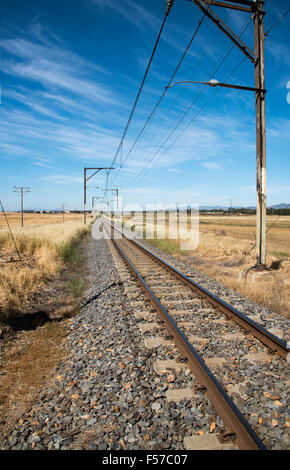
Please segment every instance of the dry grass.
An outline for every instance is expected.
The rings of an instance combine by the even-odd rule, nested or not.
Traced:
[[[2,319],[14,311],[20,311],[29,299],[32,293],[37,291],[43,287],[47,282],[58,274],[64,265],[65,261],[76,261],[77,255],[76,247],[79,240],[88,229],[84,229],[82,221],[71,219],[62,224],[57,223],[41,224],[35,225],[35,217],[31,225],[23,228],[18,228],[13,230],[15,240],[22,259],[19,262],[14,245],[7,229],[0,232],[0,258],[9,261],[10,258],[17,260],[13,262],[0,263],[0,310]]]
[[[200,242],[197,250],[189,255],[193,264],[206,274],[221,282],[228,287],[237,291],[247,296],[259,304],[267,307],[272,310],[289,318],[290,314],[290,220],[290,216],[281,216],[267,234],[267,265],[270,270],[259,273],[250,269],[255,263],[255,225],[256,221],[254,216],[226,217],[200,216]],[[278,216],[267,216],[267,229],[271,226]]]

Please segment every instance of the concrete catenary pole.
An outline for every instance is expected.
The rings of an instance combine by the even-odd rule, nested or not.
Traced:
[[[86,176],[86,168],[84,168],[84,224],[86,224],[86,185],[87,181]]]
[[[265,267],[266,261],[266,128],[265,105],[265,93],[261,92],[256,92],[256,158],[257,174],[256,179],[257,201],[257,211],[256,216],[257,220],[256,241],[256,248],[257,268],[261,268]],[[264,14],[262,6],[258,4],[255,12],[254,21],[254,45],[256,62],[255,63],[255,87],[261,89],[265,89],[264,49]]]
[[[87,196],[87,182],[92,178],[98,173],[102,170],[111,170],[115,168],[111,167],[84,167],[84,183],[83,185],[84,189],[84,193],[83,197],[84,201],[84,208],[83,212],[84,220],[84,224],[86,224],[87,220],[86,216]],[[87,176],[87,170],[91,171],[95,171],[89,176]]]
[[[222,2],[218,0],[191,0],[217,25],[251,61],[254,65],[255,69],[255,94],[256,98],[255,102],[256,108],[256,188],[257,198],[256,221],[256,264],[253,268],[260,269],[265,268],[266,262],[266,129],[265,106],[265,79],[264,56],[264,17],[265,13],[264,8],[265,1],[261,0],[223,0]],[[254,54],[251,50],[226,24],[216,13],[211,10],[210,6],[216,6],[250,13],[254,19]],[[226,83],[221,86],[229,86]]]

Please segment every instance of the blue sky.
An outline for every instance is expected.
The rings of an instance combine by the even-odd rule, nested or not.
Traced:
[[[1,199],[6,209],[15,210],[19,207],[18,195],[12,191],[14,185],[31,186],[31,193],[26,195],[26,207],[57,208],[64,203],[68,209],[82,208],[82,187],[83,167],[110,166],[121,138],[164,16],[165,0],[61,0],[1,0],[0,11],[2,20],[0,29],[1,93],[0,119]],[[191,203],[203,205],[228,205],[231,198],[234,205],[255,205],[255,181],[256,175],[254,94],[242,91],[206,88],[197,100],[201,85],[176,86],[168,90],[160,107],[120,172],[120,158],[109,176],[109,187],[119,187],[124,204]],[[265,42],[267,135],[267,175],[268,205],[290,201],[290,169],[289,154],[290,132],[290,100],[286,97],[290,90],[290,14],[271,31]],[[203,13],[193,4],[185,0],[175,0],[123,147],[123,160],[153,107],[162,93]],[[177,75],[176,80],[208,80],[232,44],[207,18],[203,23]],[[243,58],[242,53],[234,47],[214,77],[222,82],[233,72]],[[254,68],[246,58],[230,78],[231,83],[254,86]],[[266,31],[289,6],[289,0],[266,0]],[[248,14],[224,10],[216,7],[215,11],[238,33],[248,21]],[[251,23],[243,35],[243,39],[253,48],[253,27]],[[106,172],[90,181],[90,186],[105,186]],[[186,109],[193,105],[175,132],[168,136]],[[99,194],[98,189],[88,188],[88,199]]]

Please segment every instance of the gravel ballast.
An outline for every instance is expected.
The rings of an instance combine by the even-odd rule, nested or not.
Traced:
[[[9,437],[1,442],[1,449],[84,449],[99,450],[184,449],[183,439],[195,432],[208,433],[211,423],[215,422],[215,432],[224,431],[224,425],[191,374],[182,371],[177,375],[172,374],[160,376],[154,371],[153,363],[158,358],[181,360],[176,350],[169,354],[164,346],[150,350],[144,347],[144,337],[141,333],[132,307],[124,290],[124,285],[114,264],[108,244],[105,240],[91,239],[88,246],[90,270],[95,279],[78,314],[70,320],[70,331],[66,341],[67,359],[55,369],[51,380],[44,388],[37,402],[23,416]],[[266,310],[262,308],[208,278],[171,257],[166,258],[194,278],[198,282],[203,281],[203,285],[220,296],[231,297],[236,304],[268,318]],[[190,400],[168,402],[165,397],[167,390],[186,386],[194,387],[198,396],[194,403]],[[286,443],[281,445],[282,436],[273,429],[274,448],[285,448]],[[254,397],[259,376],[258,370],[255,381],[248,391]],[[270,317],[270,325],[281,327],[284,321]],[[278,410],[284,414],[284,391],[281,389],[283,410]],[[279,366],[274,364],[273,373],[279,374]],[[256,416],[251,416],[252,422],[256,425]],[[163,258],[165,253],[156,250]]]
[[[56,368],[51,381],[46,386],[34,406],[24,414],[9,438],[1,442],[1,449],[93,449],[97,450],[117,449],[183,449],[183,438],[186,433],[190,435],[192,420],[197,430],[202,429],[207,420],[203,413],[206,406],[209,415],[213,413],[212,407],[202,395],[199,404],[193,409],[190,400],[178,404],[166,402],[165,395],[168,385],[164,377],[158,377],[154,371],[153,363],[156,353],[146,349],[127,297],[123,290],[122,282],[112,260],[106,240],[96,241],[92,239],[89,247],[91,268],[95,275],[95,282],[87,296],[86,306],[82,308],[79,314],[71,319],[70,330],[66,343],[67,359]],[[186,415],[187,423],[181,421]]]

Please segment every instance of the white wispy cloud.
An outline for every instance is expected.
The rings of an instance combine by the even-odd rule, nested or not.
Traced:
[[[112,10],[120,15],[128,22],[140,30],[145,31],[149,28],[152,29],[157,29],[160,25],[160,19],[154,15],[147,9],[133,0],[125,0],[121,1],[111,0],[90,0],[92,4],[103,10],[107,9]]]
[[[23,146],[13,144],[11,139],[11,142],[0,142],[0,150],[1,150],[3,155],[5,155],[7,153],[9,154],[22,155],[28,152],[28,151],[26,152],[24,148],[23,150]]]
[[[5,89],[4,94],[4,99],[7,97],[25,105],[32,109],[34,111],[41,114],[53,119],[64,120],[65,118],[61,115],[57,113],[43,104],[41,104],[39,98],[37,97],[37,93],[31,92],[30,90],[26,90],[26,93],[21,93],[15,90]]]
[[[162,147],[162,151],[155,157],[157,158],[161,154],[157,167],[170,167],[174,163],[180,163],[188,161],[200,161],[201,163],[208,162],[209,166],[217,168],[238,147],[240,151],[244,153],[255,152],[255,143],[254,126],[252,133],[252,140],[249,136],[248,120],[242,118],[239,120],[232,117],[228,118],[218,113],[213,114],[211,112],[209,116],[200,116],[198,121],[193,123],[182,133],[173,134],[172,138]],[[143,153],[142,147],[140,147],[140,158],[136,158],[137,150],[134,156],[129,163],[137,168],[144,163],[144,157],[147,154],[151,156],[160,148],[165,139],[160,138],[160,134],[166,136],[176,121],[172,116],[172,119],[168,121],[160,128],[158,126],[158,140],[153,141],[147,149],[146,154]],[[181,137],[175,141],[176,135]],[[227,134],[227,140],[223,137]],[[215,162],[218,157],[219,161]]]
[[[265,51],[270,53],[275,61],[278,63],[286,65],[288,68],[290,65],[290,48],[287,42],[279,42],[270,38],[265,43]]]
[[[203,162],[202,165],[203,166],[208,169],[213,170],[220,170],[222,168],[220,164],[215,162],[209,161],[205,161],[207,162]]]
[[[53,183],[58,184],[67,184],[82,183],[83,181],[83,179],[81,177],[73,175],[57,174],[53,174],[55,175],[50,175],[43,178],[43,180]]]
[[[31,153],[35,153],[36,160],[39,161],[39,150],[29,150],[32,143],[45,149],[45,155],[52,153],[51,146],[53,149],[53,154],[59,155],[63,160],[69,158],[80,161],[87,160],[103,161],[107,162],[111,160],[113,151],[116,148],[119,141],[119,136],[112,132],[106,129],[91,127],[82,122],[82,125],[64,124],[45,121],[46,122],[39,122],[36,117],[33,121],[30,116],[29,125],[25,117],[29,117],[29,113],[22,112],[17,120],[14,115],[14,121],[5,126],[5,113],[2,119],[0,117],[0,125],[5,128],[5,136],[11,140],[4,143],[0,143],[0,148],[10,153],[17,152],[17,154]],[[18,141],[24,142],[22,146],[16,146],[12,144],[16,137]]]
[[[283,142],[286,143],[290,142],[290,118],[286,118],[278,117],[280,118],[269,119],[268,134],[272,139],[281,143]]]
[[[135,27],[141,32],[146,33],[150,30],[158,31],[161,25],[163,18],[163,16],[158,17],[153,14],[144,6],[133,0],[124,0],[121,2],[114,0],[88,0],[86,5],[94,5],[103,10],[110,10],[122,16],[127,22]],[[192,31],[185,31],[183,26],[178,24],[170,19],[170,26],[166,27],[162,36],[162,40],[183,53],[192,34]],[[198,49],[190,48],[188,52],[188,56],[199,58],[201,51],[205,48],[206,38],[199,34]],[[197,19],[193,12],[193,26],[197,27]],[[162,13],[165,13],[165,7]]]
[[[43,162],[44,161],[39,160],[41,161],[37,160],[33,160],[32,163],[33,165],[45,168],[51,168],[51,165]]]
[[[169,168],[168,171],[174,173],[180,173],[183,171],[177,168]]]
[[[3,53],[1,62],[6,74],[10,74],[17,78],[19,84],[2,89],[2,104],[0,118],[0,148],[3,154],[24,154],[30,151],[35,166],[43,166],[48,164],[38,158],[39,152],[33,148],[47,142],[46,153],[52,145],[56,154],[61,152],[64,158],[71,157],[78,160],[99,158],[110,159],[119,142],[115,132],[106,127],[106,120],[116,126],[123,124],[123,117],[120,113],[120,109],[127,111],[128,105],[124,105],[120,96],[109,85],[104,83],[110,74],[106,69],[85,59],[70,51],[65,44],[46,28],[36,22],[31,27],[26,38],[0,39],[0,49]],[[95,125],[101,121],[103,126]],[[19,144],[15,146],[15,137]]]
[[[30,40],[18,37],[11,39],[0,39],[0,49],[11,56],[1,60],[4,73],[25,79],[27,83],[32,82],[36,82],[43,87],[45,87],[47,92],[62,94],[64,91],[71,95],[74,99],[79,96],[91,103],[94,103],[94,106],[103,104],[120,105],[120,101],[115,95],[114,91],[104,84],[104,78],[109,72],[101,66],[95,63],[91,63],[64,47],[50,42],[45,44],[41,43],[35,37]]]

